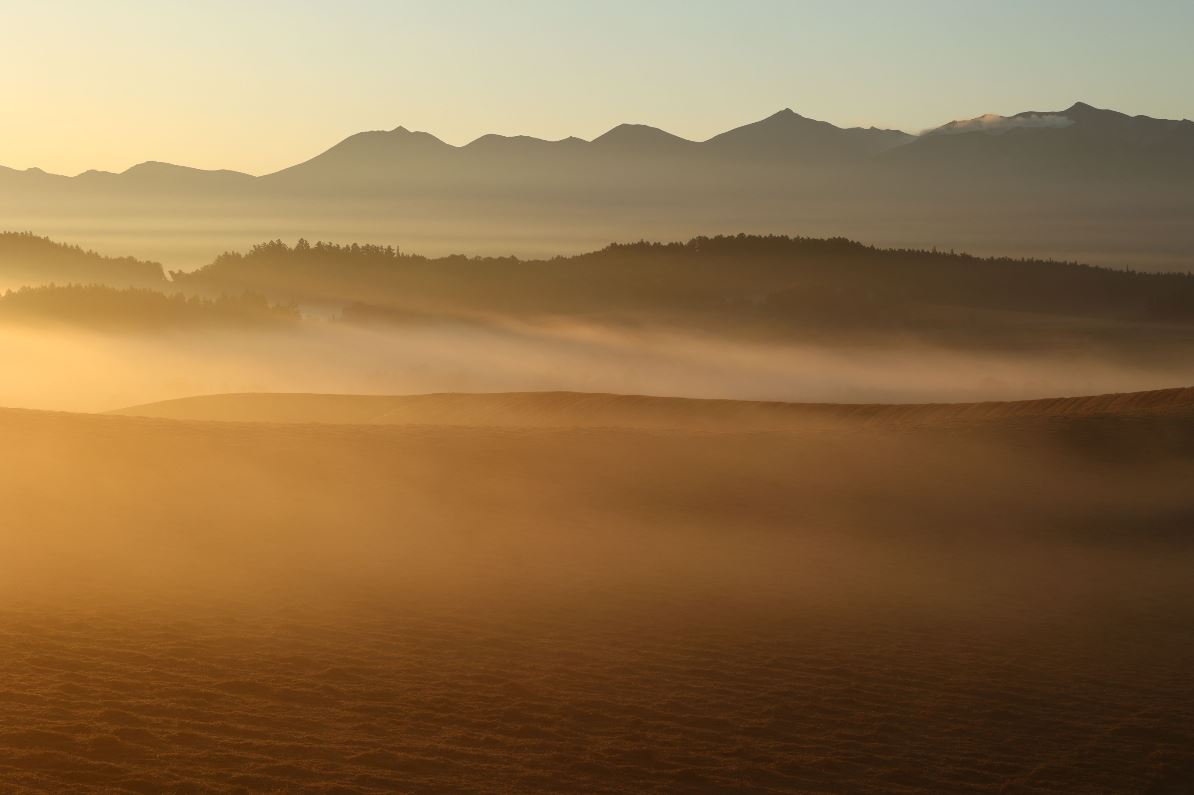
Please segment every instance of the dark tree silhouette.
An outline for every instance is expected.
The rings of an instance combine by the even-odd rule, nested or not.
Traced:
[[[159,291],[141,288],[118,289],[96,285],[26,287],[0,295],[0,322],[55,323],[98,329],[125,330],[156,330],[218,326],[243,327],[285,326],[297,322],[300,316],[296,307],[272,305],[262,295],[247,293],[210,299],[177,293],[169,295]]]

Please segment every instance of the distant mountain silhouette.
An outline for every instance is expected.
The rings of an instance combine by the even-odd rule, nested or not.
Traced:
[[[550,141],[523,135],[513,136],[506,136],[494,134],[486,134],[472,141],[462,148],[470,152],[507,154],[522,153],[528,154],[556,150],[574,149],[585,146],[588,142],[576,137],[571,137],[555,141]]]
[[[589,142],[575,137],[551,142],[530,137],[483,136],[463,147],[454,147],[424,132],[411,132],[401,127],[391,132],[372,132],[353,135],[312,160],[261,178],[263,184],[307,182],[318,189],[326,179],[340,186],[358,181],[371,189],[382,183],[398,188],[404,180],[445,180],[457,185],[471,174],[505,175],[519,183],[533,182],[537,177],[552,185],[571,173],[579,182],[574,188],[584,190],[583,179],[609,179],[610,158],[623,158],[643,168],[643,161],[662,159],[665,166],[676,167],[670,160],[681,155],[691,167],[717,160],[720,166],[727,157],[748,163],[774,159],[805,162],[865,157],[914,139],[900,131],[856,128],[844,130],[828,123],[806,119],[787,109],[760,121],[698,143],[644,124],[620,124]],[[535,174],[540,169],[551,173]]]
[[[569,156],[583,160],[585,155],[648,157],[682,153],[697,159],[729,156],[746,160],[825,162],[852,160],[925,162],[939,157],[941,165],[957,165],[960,157],[1003,160],[1041,156],[1059,158],[1088,156],[1096,151],[1126,158],[1143,155],[1168,158],[1168,166],[1194,167],[1194,122],[1131,116],[1079,102],[1062,111],[1028,111],[1009,116],[991,114],[947,123],[920,136],[879,128],[840,128],[826,122],[807,118],[787,109],[698,143],[643,124],[620,124],[589,142],[578,138],[548,141],[526,136],[486,135],[457,148],[428,133],[400,128],[358,133],[305,162],[259,178],[229,170],[203,170],[150,161],[118,173],[88,171],[69,179],[33,168],[22,172],[0,166],[0,186],[18,182],[62,185],[64,179],[78,183],[177,188],[207,187],[246,188],[254,183],[310,182],[317,189],[326,178],[342,184],[360,181],[372,187],[379,183],[457,166],[473,167],[487,157]],[[400,192],[400,183],[389,186]]]
[[[428,133],[410,131],[402,126],[388,132],[378,131],[359,133],[348,138],[312,159],[275,173],[264,179],[284,184],[314,183],[324,187],[326,183],[374,185],[403,179],[412,168],[426,168],[435,164],[454,148]]]
[[[895,130],[857,128],[843,129],[826,122],[805,118],[789,109],[785,109],[765,119],[712,137],[707,143],[722,151],[753,158],[786,157],[801,159],[864,157],[882,152],[913,140],[914,136]]]
[[[787,108],[761,121],[731,130],[699,143],[644,124],[620,124],[589,142],[573,137],[553,142],[526,136],[484,135],[462,147],[455,147],[426,132],[412,131],[400,126],[392,130],[356,133],[307,161],[258,178],[235,171],[208,171],[156,162],[145,162],[120,173],[89,171],[70,179],[78,183],[132,184],[183,189],[201,185],[244,186],[254,181],[269,184],[309,182],[318,188],[325,179],[343,185],[358,181],[372,187],[382,182],[459,166],[474,167],[483,156],[571,155],[582,161],[599,157],[604,164],[611,154],[642,158],[677,153],[724,156],[729,154],[750,159],[773,157],[813,160],[826,157],[865,157],[915,139],[901,131],[857,128],[843,129],[825,122],[808,119]],[[17,179],[59,181],[65,178],[33,169],[23,172],[0,167],[0,182]]]
[[[154,161],[137,164],[118,175],[108,175],[104,172],[90,171],[80,176],[93,178],[105,176],[118,177],[126,181],[144,185],[167,185],[188,184],[193,185],[238,187],[252,181],[254,177],[244,173],[228,170],[203,170]]]
[[[1184,178],[1194,175],[1194,122],[1157,119],[1098,109],[1080,101],[1062,111],[1027,111],[1007,118],[991,114],[974,119],[952,122],[925,134],[893,158],[913,162],[917,167],[946,168],[1022,177],[1026,171],[1039,180],[1042,176]]]
[[[855,236],[894,246],[951,246],[986,253],[1057,256],[1101,263],[1185,269],[1194,263],[1194,123],[1127,115],[1079,102],[1061,111],[1036,111],[955,121],[915,137],[896,130],[839,127],[786,110],[698,142],[643,124],[620,124],[592,140],[486,135],[460,147],[406,127],[354,134],[307,161],[258,178],[230,171],[204,171],[150,161],[118,174],[92,171],[72,177],[0,168],[0,213],[42,233],[63,234],[82,227],[115,228],[126,249],[199,265],[224,248],[278,235],[402,242],[439,253],[454,249],[527,253],[580,251],[610,239],[681,238],[716,230]]]
[[[639,124],[621,124],[594,139],[590,144],[594,147],[639,155],[646,154],[654,154],[671,151],[685,150],[695,146],[694,142],[650,126]]]

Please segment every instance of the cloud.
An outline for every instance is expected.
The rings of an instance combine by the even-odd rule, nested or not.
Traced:
[[[954,121],[930,131],[930,134],[957,134],[975,132],[985,132],[991,134],[1000,134],[1012,129],[1023,128],[1060,128],[1072,125],[1074,121],[1063,115],[1057,114],[1026,114],[1012,117],[1000,116],[993,113],[971,119]]]

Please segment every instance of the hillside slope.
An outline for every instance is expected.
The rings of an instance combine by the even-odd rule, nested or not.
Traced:
[[[665,428],[700,430],[775,430],[854,425],[889,427],[1001,422],[1027,418],[1157,417],[1177,420],[1194,418],[1194,387],[1143,392],[1003,402],[893,405],[865,404],[810,404],[564,392],[469,394],[460,393],[396,396],[288,394],[232,394],[191,397],[119,409],[112,414],[168,419],[243,422],[390,425],[396,424],[531,427],[596,427]]]
[[[100,284],[118,287],[163,287],[166,283],[165,274],[160,264],[127,257],[109,257],[74,246],[65,245],[33,234],[0,231],[0,288],[12,286],[56,284]]]
[[[402,409],[425,421],[490,425],[219,422],[0,410],[0,504],[4,505],[0,681],[0,775],[10,787],[32,791],[290,791],[353,790],[650,792],[755,790],[760,792],[1183,792],[1194,779],[1194,609],[1189,571],[1194,559],[1194,427],[1188,390],[1014,405],[909,411],[982,416],[988,421],[902,424],[895,409],[864,409],[864,422],[776,430],[769,423],[785,406],[578,395],[432,396],[406,401]],[[392,421],[392,400],[250,399],[257,416]],[[200,415],[203,400],[171,409]]]

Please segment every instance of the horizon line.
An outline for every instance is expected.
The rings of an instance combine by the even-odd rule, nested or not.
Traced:
[[[428,137],[449,148],[463,150],[485,139],[499,138],[506,140],[526,139],[546,143],[561,143],[569,141],[591,144],[621,128],[644,128],[671,136],[681,141],[696,144],[705,144],[726,133],[785,114],[789,114],[806,120],[830,125],[840,130],[871,130],[904,134],[913,137],[918,137],[952,123],[970,120],[965,118],[957,118],[914,132],[892,127],[871,126],[867,127],[859,125],[844,127],[829,121],[802,115],[792,110],[791,106],[787,106],[766,116],[734,126],[703,139],[686,138],[654,125],[638,122],[620,122],[594,137],[588,139],[577,136],[566,136],[562,138],[542,138],[528,134],[483,133],[462,144],[454,144],[428,131],[409,129],[403,125],[388,129],[361,130],[350,133],[311,156],[274,170],[256,173],[229,168],[206,168],[151,158],[133,163],[121,171],[113,171],[91,168],[71,174],[48,171],[38,166],[32,166],[22,169],[0,164],[0,170],[21,173],[36,173],[67,179],[76,179],[90,174],[121,176],[143,166],[164,166],[207,173],[224,173],[249,177],[256,179],[270,176],[318,157],[350,139],[362,135],[381,133],[386,134],[403,133]],[[1075,101],[1066,110],[1081,106],[1105,110],[1081,101]],[[1139,114],[1123,114],[1136,118],[1157,118]],[[1020,111],[1042,113],[1063,113],[1064,111]],[[1176,121],[1191,121],[1185,118]]]

